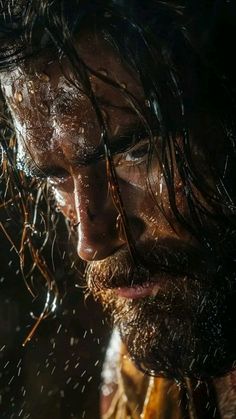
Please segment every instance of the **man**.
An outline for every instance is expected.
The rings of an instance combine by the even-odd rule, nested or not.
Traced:
[[[213,379],[212,392],[216,391],[219,409],[207,410],[211,402],[203,401],[206,417],[236,417],[236,409],[233,395],[234,365],[236,354],[235,331],[235,131],[234,72],[231,56],[226,50],[234,34],[234,5],[224,1],[194,2],[124,1],[29,1],[2,1],[1,28],[1,87],[17,137],[17,168],[28,175],[48,182],[58,207],[72,227],[79,258],[86,262],[85,274],[88,290],[101,302],[118,330],[132,363],[126,368],[124,359],[121,364],[123,385],[116,374],[103,399],[102,407],[108,417],[180,417],[197,414],[201,400],[195,405],[193,400],[189,412],[185,411],[184,395],[169,380],[185,382],[192,398],[191,380],[207,381],[212,377],[226,377]],[[167,411],[160,413],[159,393],[164,394]]]

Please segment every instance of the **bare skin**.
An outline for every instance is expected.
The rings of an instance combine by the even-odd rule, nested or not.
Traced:
[[[159,295],[165,297],[160,316],[162,325],[167,319],[160,345],[161,349],[172,327],[173,317],[178,319],[177,325],[180,329],[179,340],[185,342],[183,337],[192,328],[184,322],[190,311],[195,312],[203,298],[211,292],[211,286],[196,283],[190,280],[195,276],[210,276],[212,262],[206,250],[201,247],[194,237],[177,222],[170,208],[169,196],[158,161],[158,136],[157,134],[157,150],[154,154],[148,181],[147,163],[148,139],[140,127],[140,119],[122,92],[93,75],[90,80],[96,97],[99,101],[107,126],[111,145],[114,149],[114,161],[121,194],[133,239],[140,255],[149,262],[156,250],[160,256],[173,258],[172,264],[182,261],[186,257],[189,272],[174,274],[150,270],[152,275],[142,281],[142,287],[134,287],[122,273],[111,275],[110,269],[119,265],[129,270],[130,258],[124,233],[120,225],[120,216],[114,204],[109,188],[104,155],[100,142],[100,129],[94,109],[86,95],[69,80],[76,81],[67,58],[63,58],[61,63],[46,54],[20,64],[0,76],[2,89],[11,113],[17,136],[19,168],[34,176],[46,178],[51,185],[58,206],[66,218],[78,226],[77,255],[88,263],[88,285],[91,291],[102,300],[106,308],[115,308],[115,322],[123,328],[122,316],[127,320],[129,312],[133,313],[134,321],[131,326],[131,336],[136,345],[129,347],[131,355],[135,357],[137,342],[142,342],[141,328],[135,317],[141,308],[148,323],[148,337],[156,342],[155,327],[158,315],[153,311]],[[144,112],[147,106],[142,88],[138,78],[122,61],[108,43],[99,37],[85,34],[79,41],[79,52],[85,63],[99,73],[106,75],[132,94]],[[183,215],[188,216],[188,209],[182,183],[176,170],[175,181],[176,202]],[[200,143],[208,131],[200,128],[194,130],[196,160],[205,171],[203,156],[196,140],[202,135]],[[125,151],[123,142],[134,135],[136,143]],[[150,184],[156,198],[162,205],[162,211],[154,201],[148,189]],[[193,127],[197,124],[200,115],[193,115]],[[172,314],[169,308],[173,301],[175,306]],[[217,301],[217,291],[211,301]],[[203,128],[207,121],[202,117]],[[130,338],[123,332],[128,343]],[[203,204],[208,206],[200,195]],[[171,340],[168,348],[171,353]],[[145,330],[145,319],[142,324]],[[209,186],[212,181],[209,177]]]

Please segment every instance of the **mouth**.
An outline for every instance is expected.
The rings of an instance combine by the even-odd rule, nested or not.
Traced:
[[[122,297],[128,299],[133,299],[131,300],[139,299],[147,297],[155,297],[160,289],[160,285],[157,284],[152,282],[148,282],[142,285],[138,285],[129,287],[119,287],[113,290],[113,291],[118,297]]]
[[[210,263],[211,259],[206,260],[206,256],[199,251],[193,248],[180,246],[177,249],[178,242],[175,247],[172,242],[172,246],[167,246],[167,242],[163,244],[159,243],[157,251],[153,246],[151,253],[149,248],[144,248],[139,251],[140,258],[139,263],[135,266],[131,261],[129,252],[125,248],[119,250],[116,254],[101,261],[94,261],[87,266],[86,275],[86,279],[88,287],[93,294],[98,297],[107,292],[112,292],[115,298],[121,297],[130,300],[137,300],[150,297],[155,297],[160,294],[167,293],[170,287],[178,287],[178,282],[190,278],[193,280],[201,281],[203,277],[211,276],[214,269],[214,264]],[[145,254],[145,258],[140,256]]]
[[[158,293],[168,292],[168,288],[171,284],[172,288],[174,283],[176,287],[178,281],[181,277],[184,281],[188,279],[188,275],[184,274],[181,275],[168,272],[158,272],[153,275],[144,281],[138,284],[123,285],[112,289],[113,293],[118,297],[135,300],[140,299],[147,297],[156,297]]]

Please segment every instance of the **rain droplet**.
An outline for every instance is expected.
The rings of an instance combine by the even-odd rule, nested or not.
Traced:
[[[79,127],[78,133],[79,132],[80,134],[84,134],[85,131],[84,127]]]
[[[108,76],[108,71],[107,70],[103,68],[99,68],[98,71],[100,74],[106,77]]]
[[[16,92],[14,96],[15,96],[15,100],[19,103],[21,103],[23,101],[23,97],[21,92]]]
[[[50,81],[50,77],[45,73],[38,73],[36,74],[39,79],[40,80],[45,82],[49,82]]]

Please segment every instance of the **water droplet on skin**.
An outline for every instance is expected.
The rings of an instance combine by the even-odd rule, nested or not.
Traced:
[[[84,127],[79,127],[78,133],[79,131],[80,134],[84,134],[84,130],[85,131]]]
[[[100,74],[106,77],[108,77],[108,71],[107,70],[103,68],[99,68],[98,71]]]
[[[39,79],[40,80],[44,82],[48,82],[50,81],[50,77],[45,73],[36,73],[36,75]]]
[[[21,103],[23,101],[23,97],[21,92],[16,92],[14,96],[15,96],[15,100],[19,103]]]

